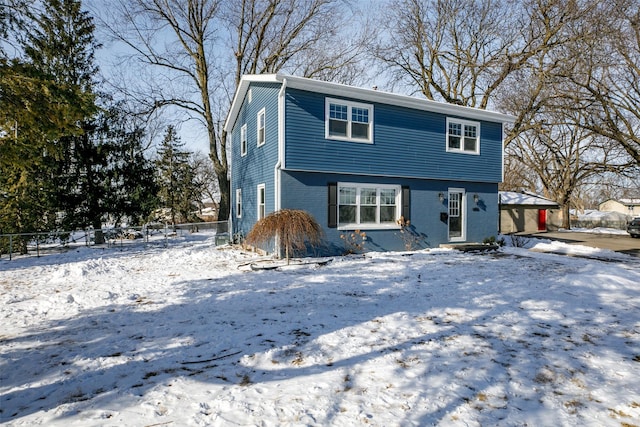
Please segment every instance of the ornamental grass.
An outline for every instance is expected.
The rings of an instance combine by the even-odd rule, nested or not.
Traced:
[[[246,238],[246,242],[251,245],[258,246],[263,244],[267,244],[274,239],[279,245],[280,249],[284,249],[287,262],[289,262],[289,257],[296,252],[302,253],[307,250],[307,245],[318,245],[322,242],[323,236],[323,232],[321,227],[311,214],[302,210],[285,209],[271,213],[257,222],[248,234]]]

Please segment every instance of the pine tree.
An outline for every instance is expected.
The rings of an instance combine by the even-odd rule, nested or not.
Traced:
[[[0,232],[29,232],[56,229],[68,230],[91,224],[96,230],[96,243],[101,243],[101,221],[108,217],[141,221],[154,208],[157,190],[153,165],[143,154],[141,129],[130,125],[130,121],[117,104],[99,110],[93,81],[97,72],[94,62],[94,51],[98,46],[93,37],[94,28],[91,17],[82,11],[80,0],[43,0],[41,14],[33,14],[25,8],[14,10],[22,12],[12,39],[22,41],[23,55],[12,59],[0,56]]]
[[[133,123],[131,118],[125,114],[118,104],[101,114],[102,125],[97,133],[96,137],[108,143],[109,147],[106,172],[107,190],[105,205],[108,213],[114,223],[118,224],[125,218],[129,224],[141,225],[158,205],[158,192],[159,188],[156,181],[156,171],[155,164],[144,156],[143,140],[144,132],[140,126]]]
[[[104,207],[101,203],[105,196],[104,177],[100,171],[106,167],[106,153],[103,147],[95,145],[91,133],[97,129],[92,117],[98,112],[93,80],[98,70],[94,63],[94,51],[98,46],[93,35],[94,25],[88,13],[81,10],[81,2],[77,0],[44,0],[42,13],[32,17],[34,25],[27,35],[24,48],[26,57],[37,70],[60,87],[76,95],[79,120],[74,121],[75,128],[49,143],[44,158],[44,164],[50,175],[44,194],[51,199],[50,204],[56,209],[57,227],[68,230],[90,224],[98,231],[101,227]],[[101,236],[99,232],[95,242],[101,243]]]
[[[165,136],[158,150],[158,158],[157,162],[159,190],[158,194],[162,205],[169,210],[172,223],[194,220],[193,210],[197,210],[201,195],[196,182],[196,175],[189,161],[191,153],[183,149],[184,144],[177,135],[174,126],[168,126]]]
[[[31,64],[15,59],[1,58],[0,63],[0,232],[9,233],[37,232],[49,229],[55,221],[55,207],[54,198],[50,197],[51,173],[47,166],[47,157],[53,150],[53,142],[65,135],[71,135],[78,132],[76,123],[85,116],[80,107],[84,101],[81,94],[68,87],[60,85],[47,77]]]

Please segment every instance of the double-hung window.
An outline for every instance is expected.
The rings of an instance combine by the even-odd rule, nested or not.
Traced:
[[[261,146],[265,144],[265,109],[263,108],[258,112],[257,117],[257,147]]]
[[[266,197],[265,184],[259,184],[257,187],[257,219],[259,220],[264,218],[265,216]]]
[[[326,98],[326,112],[325,135],[327,139],[332,139],[361,142],[367,142],[371,143],[373,140],[373,105],[357,103],[338,99]]]
[[[247,153],[247,125],[245,124],[241,127],[240,136],[240,148],[241,156],[245,156]]]
[[[236,189],[236,201],[235,199],[236,205],[236,217],[241,219],[242,215],[242,190],[240,189]]]
[[[447,133],[446,137],[447,145],[446,150],[452,152],[457,152],[473,154],[480,154],[480,142],[479,138],[480,132],[480,123],[463,120],[448,118],[446,123],[447,129]]]
[[[401,207],[401,187],[393,185],[370,184],[338,183],[338,228],[362,228],[366,229],[383,228],[397,228]]]

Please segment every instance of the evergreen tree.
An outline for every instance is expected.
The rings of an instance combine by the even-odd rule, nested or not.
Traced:
[[[77,104],[81,118],[75,122],[76,129],[62,135],[48,144],[45,160],[45,167],[50,173],[51,177],[43,191],[51,200],[50,204],[59,212],[57,226],[63,229],[72,229],[90,224],[98,231],[101,227],[104,207],[101,203],[105,196],[104,177],[101,172],[106,167],[107,151],[104,146],[96,145],[90,133],[95,132],[97,124],[92,120],[97,110],[93,79],[98,70],[94,63],[94,51],[98,46],[93,35],[94,25],[88,13],[81,10],[81,2],[77,0],[44,0],[41,14],[32,17],[34,25],[27,35],[24,48],[26,57],[37,70],[60,87],[77,94],[82,101]],[[95,242],[101,243],[101,236],[99,232]]]
[[[108,213],[115,224],[119,224],[125,218],[129,224],[141,225],[158,205],[158,192],[159,188],[156,181],[156,169],[154,163],[145,157],[143,144],[144,130],[133,122],[117,104],[102,115],[103,124],[97,134],[97,138],[107,142],[109,146],[106,172],[107,186],[105,205]]]
[[[168,126],[165,136],[158,150],[158,158],[157,162],[159,191],[160,202],[164,207],[169,209],[172,223],[196,220],[192,212],[197,209],[201,195],[196,182],[196,174],[189,161],[191,153],[183,149],[184,144],[177,135],[174,126]]]
[[[94,62],[94,52],[97,47],[93,35],[94,27],[90,16],[81,10],[80,0],[44,0],[42,13],[34,14],[23,8],[16,7],[12,12],[20,12],[21,16],[12,21],[20,24],[8,26],[8,18],[2,17],[0,30],[15,30],[10,39],[22,41],[23,58],[0,57],[0,232],[30,232],[57,229],[69,230],[80,226],[93,225],[97,231],[109,214],[115,219],[127,217],[132,222],[142,221],[154,207],[157,194],[154,165],[144,157],[142,142],[143,131],[133,125],[118,105],[103,109],[98,109],[93,79],[97,72]],[[101,243],[101,233],[96,232],[96,243]]]
[[[68,87],[64,87],[49,79],[30,64],[15,60],[4,59],[0,60],[0,232],[9,233],[35,232],[49,229],[55,222],[55,204],[50,189],[52,174],[47,165],[47,158],[53,151],[53,143],[63,135],[71,135],[79,131],[75,123],[85,116],[80,107],[84,101],[81,94]],[[24,244],[22,250],[27,249]]]

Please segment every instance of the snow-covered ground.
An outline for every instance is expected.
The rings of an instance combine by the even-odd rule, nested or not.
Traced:
[[[216,248],[211,238],[164,247],[105,250],[82,247],[64,253],[0,262],[0,423],[10,426],[153,426],[304,425],[603,426],[640,425],[640,266],[636,258],[590,248],[564,246],[564,253],[591,257],[555,255],[561,244],[535,241],[524,248],[507,247],[492,253],[473,254],[441,249],[412,253],[372,253],[335,259],[325,266],[303,265],[255,272],[247,267],[257,256],[229,248]]]
[[[601,227],[595,227],[593,228],[573,228],[570,230],[560,230],[558,231],[580,232],[584,233],[601,234],[624,235],[629,236],[629,234],[626,230]]]

